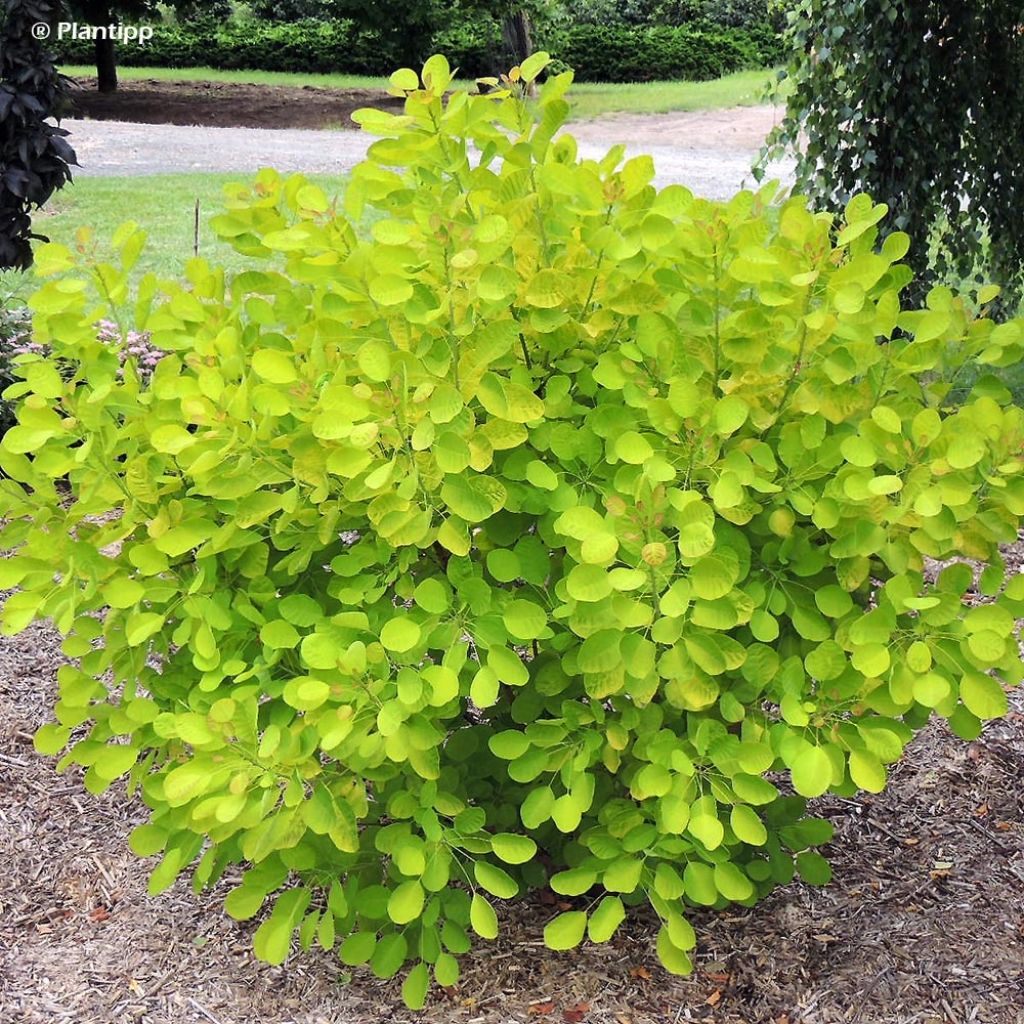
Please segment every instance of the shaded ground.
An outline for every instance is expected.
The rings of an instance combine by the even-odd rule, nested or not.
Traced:
[[[295,954],[282,969],[256,963],[248,949],[253,925],[236,923],[222,914],[218,897],[195,897],[185,879],[155,900],[145,897],[146,867],[126,850],[125,833],[143,817],[143,809],[113,791],[98,799],[85,792],[75,773],[55,777],[50,761],[33,754],[30,733],[48,716],[58,655],[55,635],[37,624],[20,637],[0,640],[0,1011],[2,1024],[361,1024],[421,1020],[433,1023],[670,1024],[695,1020],[734,1024],[1024,1024],[1024,693],[1013,695],[1014,712],[968,746],[935,723],[916,739],[885,794],[851,801],[829,798],[817,803],[838,828],[830,852],[836,877],[824,890],[792,884],[754,908],[697,914],[698,970],[690,979],[669,978],[656,964],[650,921],[634,918],[610,944],[558,955],[542,948],[541,931],[555,910],[538,896],[504,911],[502,936],[496,943],[477,942],[457,991],[433,993],[424,1016],[403,1010],[396,985],[344,968],[330,953]]]
[[[349,116],[353,111],[367,106],[400,109],[402,102],[380,90],[258,85],[260,84],[197,81],[177,82],[129,79],[120,82],[116,93],[101,93],[96,90],[96,79],[77,79],[72,95],[75,117],[152,124],[200,125],[215,127],[285,128],[356,128]]]

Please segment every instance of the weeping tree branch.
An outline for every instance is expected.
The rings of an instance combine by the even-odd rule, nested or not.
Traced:
[[[787,73],[793,84],[785,118],[770,138],[761,160],[791,152],[797,157],[797,187],[821,208],[838,209],[855,193],[863,190],[890,207],[889,226],[906,231],[915,239],[911,260],[922,291],[939,282],[993,279],[1006,288],[1006,306],[1012,308],[1021,298],[1024,281],[1024,11],[1019,0],[877,0],[800,0],[790,17],[788,35],[794,55]]]

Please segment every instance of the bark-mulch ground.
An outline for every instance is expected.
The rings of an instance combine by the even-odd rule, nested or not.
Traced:
[[[677,1024],[684,1021],[754,1024],[1024,1024],[1024,694],[1016,692],[1010,717],[988,725],[982,738],[967,745],[937,722],[918,735],[884,795],[816,802],[838,829],[830,850],[835,879],[822,890],[793,883],[754,908],[697,915],[699,969],[688,979],[670,978],[656,964],[651,923],[642,916],[629,922],[612,943],[558,955],[544,949],[540,933],[555,909],[538,897],[504,911],[502,936],[494,943],[477,942],[457,990],[433,993],[424,1015],[411,1014],[401,1006],[397,983],[377,981],[365,971],[351,972],[328,953],[295,954],[281,969],[256,963],[249,950],[253,924],[238,924],[221,913],[219,896],[194,896],[186,878],[154,900],[145,897],[147,866],[128,853],[124,837],[145,811],[116,791],[95,799],[83,789],[75,772],[55,776],[50,761],[33,753],[30,733],[48,717],[59,656],[55,634],[39,624],[0,645],[0,1024],[352,1024],[422,1020],[436,1024]]]
[[[369,106],[399,110],[403,101],[387,95],[383,90],[258,85],[249,83],[188,81],[178,82],[123,79],[114,93],[98,93],[95,79],[77,79],[71,94],[73,112],[68,116],[151,124],[202,125],[214,127],[286,128],[324,129],[329,128],[357,128],[350,116],[353,111]]]

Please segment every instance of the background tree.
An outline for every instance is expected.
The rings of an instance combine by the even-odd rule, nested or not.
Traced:
[[[543,16],[555,5],[547,0],[453,0],[412,0],[398,5],[386,0],[323,0],[324,5],[334,17],[349,19],[361,26],[381,34],[392,46],[397,59],[405,65],[417,67],[430,55],[426,50],[440,29],[462,21],[468,22],[488,15],[500,23],[507,53],[500,56],[503,64],[510,58],[517,62],[525,58],[531,50],[531,23]]]
[[[789,150],[797,155],[797,187],[821,206],[836,208],[860,190],[889,205],[889,223],[923,243],[911,255],[923,288],[945,279],[990,276],[1007,288],[1007,298],[1020,299],[1024,264],[1024,14],[1020,0],[860,0],[802,0],[791,12],[789,34],[795,54],[788,72],[793,84],[785,118],[773,135],[766,156]]]
[[[224,0],[180,0],[157,4],[157,0],[67,0],[66,6],[72,19],[95,27],[106,27],[156,18],[160,7],[172,9],[180,20],[190,20],[202,17],[227,17],[230,13],[230,4]],[[116,41],[110,38],[96,38],[95,43],[95,59],[99,92],[114,92],[117,87],[116,54]]]
[[[32,233],[30,211],[44,203],[71,178],[70,166],[77,163],[74,151],[65,140],[67,132],[48,122],[47,118],[61,112],[66,87],[43,44],[33,38],[31,27],[36,22],[52,23],[56,13],[50,0],[4,0],[0,7],[0,268],[27,268],[32,262],[31,239],[41,237]]]
[[[156,5],[148,0],[73,0],[67,5],[73,19],[92,26],[110,26],[141,18],[156,11]],[[115,40],[109,38],[96,38],[95,43],[95,57],[99,92],[115,92],[117,85]]]

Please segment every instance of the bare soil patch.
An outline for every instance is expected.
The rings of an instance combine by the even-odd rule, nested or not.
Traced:
[[[115,93],[98,93],[95,78],[78,78],[72,96],[74,117],[154,124],[199,125],[214,127],[285,128],[321,129],[326,128],[357,128],[351,120],[352,111],[371,106],[399,110],[402,102],[380,90],[258,85],[247,83],[210,82],[169,82],[152,79],[123,80]]]
[[[230,878],[211,895],[195,896],[186,878],[154,900],[146,897],[147,866],[127,851],[126,834],[146,813],[116,787],[98,800],[83,789],[76,772],[55,776],[51,761],[33,753],[30,734],[49,716],[59,655],[57,636],[36,624],[17,638],[0,638],[0,1022],[7,1024],[362,1024],[423,1021],[429,1024],[677,1024],[696,1020],[729,1024],[1024,1024],[1024,692],[1014,691],[1010,717],[990,724],[980,739],[967,745],[936,722],[917,737],[883,795],[820,799],[817,808],[838,830],[829,850],[835,879],[821,890],[793,883],[757,906],[694,915],[699,941],[696,974],[686,979],[670,977],[657,966],[652,922],[636,914],[610,944],[558,955],[544,949],[540,933],[556,909],[541,893],[504,910],[502,936],[494,943],[479,942],[464,962],[459,988],[433,994],[424,1015],[411,1014],[400,1005],[399,985],[344,968],[332,953],[295,954],[281,969],[257,963],[249,950],[254,923],[236,924],[219,907]]]

